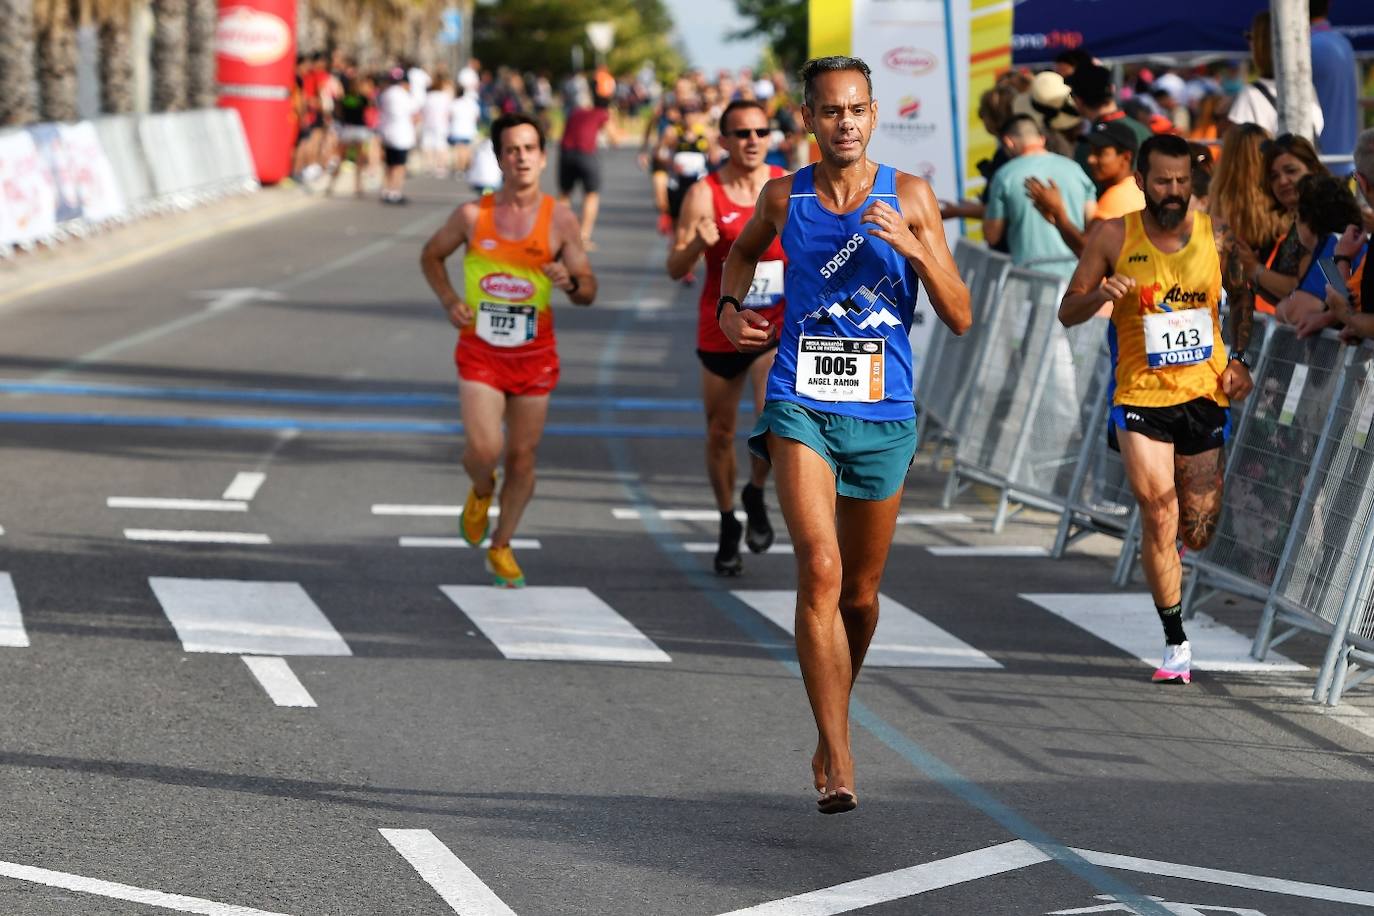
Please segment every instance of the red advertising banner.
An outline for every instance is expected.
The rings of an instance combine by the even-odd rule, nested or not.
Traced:
[[[235,108],[240,114],[260,180],[264,185],[278,182],[289,174],[296,129],[291,106],[291,89],[294,84],[296,0],[220,0],[216,39],[219,106]]]

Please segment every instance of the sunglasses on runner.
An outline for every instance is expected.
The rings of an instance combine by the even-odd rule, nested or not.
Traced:
[[[735,129],[728,131],[728,135],[736,139],[747,139],[751,136],[761,139],[768,137],[772,129],[765,127],[761,128],[751,128]]]

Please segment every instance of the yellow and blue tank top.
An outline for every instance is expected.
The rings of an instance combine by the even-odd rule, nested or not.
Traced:
[[[881,200],[900,212],[895,169],[880,165],[868,198],[846,214],[835,214],[822,206],[815,192],[813,166],[804,167],[794,175],[782,243],[787,259],[785,282],[787,297],[777,353],[767,384],[767,399],[798,403],[817,411],[873,421],[909,420],[915,416],[910,332],[920,280],[905,258],[884,241],[867,233],[872,224],[861,224],[861,216],[874,200]]]
[[[1113,305],[1108,337],[1113,366],[1112,404],[1146,407],[1170,407],[1205,397],[1224,407],[1230,403],[1219,387],[1219,378],[1229,361],[1218,318],[1221,289],[1220,263],[1209,215],[1195,210],[1190,240],[1176,253],[1164,253],[1154,246],[1146,235],[1140,211],[1124,215],[1125,236],[1114,272],[1135,281],[1135,288]]]

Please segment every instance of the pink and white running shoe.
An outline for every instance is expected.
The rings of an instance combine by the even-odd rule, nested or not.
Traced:
[[[1186,685],[1191,683],[1191,664],[1192,656],[1190,642],[1185,641],[1177,645],[1166,645],[1162,664],[1152,675],[1152,682],[1178,682]]]

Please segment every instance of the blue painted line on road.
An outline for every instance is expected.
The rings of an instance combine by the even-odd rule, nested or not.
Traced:
[[[422,392],[340,392],[288,389],[246,389],[78,383],[35,382],[8,380],[0,382],[0,394],[14,394],[131,399],[329,406],[430,407],[452,409],[458,406],[457,394]],[[608,403],[594,397],[560,396],[556,394],[551,399],[551,409],[671,412],[700,413],[703,409],[700,400],[688,398],[613,398]],[[748,404],[741,404],[742,411],[752,409]]]
[[[902,732],[860,701],[851,700],[851,718],[915,768],[1016,837],[1032,844],[1061,866],[1102,893],[1132,907],[1140,916],[1170,916],[1169,910],[1072,850]],[[606,446],[627,497],[639,511],[639,517],[662,554],[708,602],[800,681],[802,676],[793,643],[780,639],[775,628],[720,586],[716,577],[707,573],[696,558],[682,550],[681,543],[657,513],[636,469],[630,452],[623,441],[607,439]],[[613,368],[625,336],[625,320],[623,316],[606,340],[598,368],[598,387],[609,394]]]
[[[404,435],[452,435],[463,433],[462,423],[438,421],[335,420],[283,417],[226,417],[171,416],[45,412],[0,412],[0,425],[38,425],[267,431],[338,432]],[[559,437],[629,438],[644,439],[701,439],[702,433],[698,427],[684,427],[618,424],[611,422],[590,424],[554,423],[546,425],[545,435]]]

